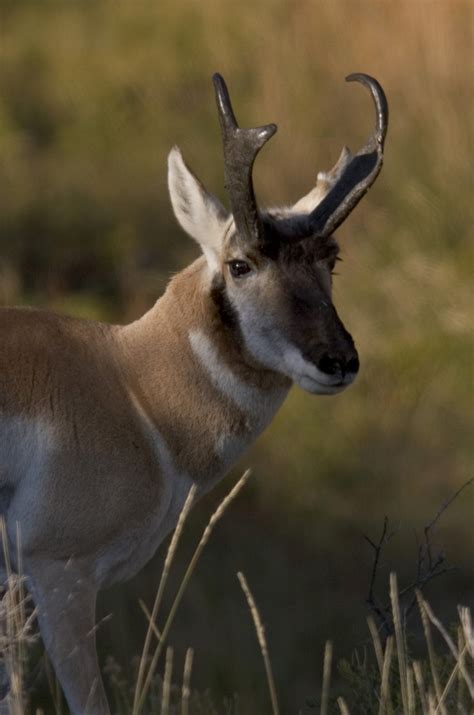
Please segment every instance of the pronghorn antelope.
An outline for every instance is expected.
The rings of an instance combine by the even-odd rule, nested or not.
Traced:
[[[258,152],[276,130],[275,124],[243,130],[236,121],[223,78],[213,76],[223,141],[226,181],[232,212],[228,212],[191,172],[176,147],[169,154],[169,189],[174,212],[183,229],[201,245],[203,255],[171,280],[165,293],[144,317],[127,326],[90,322],[32,309],[10,308],[0,310],[0,508],[5,520],[14,568],[16,523],[21,526],[23,567],[35,603],[44,642],[73,714],[106,715],[109,711],[97,661],[94,633],[96,594],[101,587],[132,577],[151,557],[162,540],[173,528],[191,484],[197,484],[200,495],[210,489],[270,422],[294,382],[312,394],[337,394],[354,381],[359,365],[354,343],[338,316],[331,299],[331,273],[339,250],[333,234],[379,175],[389,111],[379,82],[364,74],[352,74],[346,79],[359,82],[370,90],[376,109],[376,128],[364,147],[355,156],[345,147],[332,171],[318,174],[316,186],[292,207],[265,211],[259,209],[252,185],[252,165]]]

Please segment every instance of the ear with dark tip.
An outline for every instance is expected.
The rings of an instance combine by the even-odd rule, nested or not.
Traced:
[[[268,140],[277,130],[276,124],[271,124],[255,128],[244,129],[239,127],[233,111],[227,87],[222,76],[216,73],[213,77],[218,113],[222,136],[224,153],[225,177],[225,183],[229,196],[235,223],[241,237],[248,242],[258,244],[264,241],[264,231],[253,189],[252,170],[254,161],[259,151]]]
[[[388,123],[388,104],[382,87],[376,80],[368,75],[360,73],[356,73],[348,76],[345,80],[360,82],[370,90],[376,108],[376,127],[363,148],[354,156],[343,152],[336,167],[337,178],[332,187],[308,217],[306,230],[300,232],[307,236],[326,237],[333,233],[348,216],[376,179],[382,167],[383,161],[383,149]]]

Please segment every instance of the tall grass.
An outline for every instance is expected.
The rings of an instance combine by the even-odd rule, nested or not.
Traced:
[[[0,585],[1,592],[0,609],[0,685],[2,692],[2,699],[6,694],[8,711],[12,715],[23,715],[27,698],[24,688],[24,672],[28,647],[38,638],[32,629],[36,614],[34,608],[30,608],[30,598],[25,589],[24,577],[22,571],[22,556],[20,531],[18,526],[16,532],[16,554],[17,572],[12,572],[5,521],[1,516],[0,521],[0,533],[2,560],[5,565],[6,577],[6,582]]]
[[[352,692],[347,696],[331,695],[332,643],[326,642],[319,709],[320,715],[338,711],[343,715],[351,715],[351,699],[359,701],[353,713],[362,712],[360,698],[365,696],[364,711],[381,715],[447,715],[451,713],[467,714],[474,703],[474,681],[471,674],[474,661],[474,631],[470,609],[459,606],[459,622],[456,628],[456,644],[420,592],[416,593],[424,630],[429,664],[411,657],[408,645],[410,637],[402,621],[396,574],[390,576],[390,592],[395,638],[389,636],[383,645],[372,620],[368,622],[376,658],[378,679],[371,676],[366,666],[358,674],[358,680],[352,680]],[[182,596],[215,525],[245,484],[249,475],[247,471],[220,505],[206,527],[187,569],[161,631],[156,622],[165,585],[194,496],[191,490],[170,544],[154,606],[134,688],[133,704],[126,698],[115,698],[123,703],[118,712],[124,714],[177,715],[210,714],[209,706],[197,692],[193,694],[190,686],[193,651],[188,649],[185,660],[182,689],[173,685],[173,648],[167,644],[170,629]],[[10,693],[0,705],[1,714],[24,715],[30,711],[24,684],[25,648],[34,638],[31,628],[35,613],[27,614],[23,579],[11,572],[5,524],[2,520],[0,525],[4,553],[8,574],[0,609],[0,658],[11,685]],[[249,606],[264,663],[269,694],[267,711],[279,715],[280,709],[267,641],[261,616],[244,574],[237,574]],[[443,639],[447,653],[441,657],[435,653],[432,632],[433,625]],[[157,675],[157,663],[166,646],[163,678]],[[62,713],[62,704],[53,699],[55,713]],[[226,712],[243,715],[237,705]],[[150,658],[152,634],[156,638],[153,654]],[[37,709],[35,715],[42,715],[42,710]],[[394,665],[394,649],[398,663]],[[117,688],[118,679],[112,681]]]

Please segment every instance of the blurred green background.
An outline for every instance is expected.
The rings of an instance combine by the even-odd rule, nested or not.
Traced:
[[[196,649],[193,686],[211,690],[216,702],[237,691],[245,714],[269,712],[261,656],[235,572],[243,569],[263,614],[284,712],[310,712],[305,700],[318,694],[324,640],[333,638],[337,659],[367,642],[366,603],[372,554],[362,534],[378,535],[385,515],[400,528],[383,559],[379,589],[386,587],[388,570],[395,568],[403,585],[413,579],[423,527],[447,498],[471,476],[472,378],[471,286],[473,205],[472,134],[474,5],[470,2],[247,1],[113,2],[3,2],[0,10],[0,304],[33,304],[88,317],[124,322],[139,316],[160,296],[170,276],[198,256],[197,246],[180,231],[173,217],[166,189],[166,155],[175,142],[205,184],[225,201],[221,147],[210,77],[217,69],[227,79],[241,125],[276,121],[280,130],[258,159],[254,179],[261,204],[291,203],[309,190],[318,171],[332,167],[344,143],[357,150],[374,123],[370,97],[358,86],[344,84],[344,76],[357,70],[375,75],[386,89],[391,113],[384,170],[373,189],[338,232],[343,259],[335,285],[335,304],[360,349],[361,373],[354,386],[341,396],[318,399],[295,389],[275,421],[233,474],[252,466],[252,482],[217,529],[189,589],[172,635],[178,673],[188,644]],[[428,598],[449,623],[457,603],[472,604],[474,547],[472,486],[443,515],[436,534],[450,564],[459,567],[427,589]],[[103,594],[100,614],[114,614],[99,630],[100,653],[114,655],[131,678],[131,656],[139,652],[146,623],[137,598],[152,602],[163,557],[161,553],[132,583]],[[219,488],[196,508],[174,571],[179,574],[209,513],[224,492]]]

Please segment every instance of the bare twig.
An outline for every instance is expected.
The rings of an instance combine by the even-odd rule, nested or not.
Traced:
[[[410,597],[408,602],[403,608],[403,622],[407,619],[417,603],[416,590],[422,591],[426,585],[435,579],[448,573],[456,568],[455,566],[447,566],[445,556],[442,550],[435,554],[433,544],[433,532],[441,517],[463,491],[467,487],[474,483],[474,478],[470,478],[443,503],[434,516],[423,528],[423,542],[418,546],[416,572],[415,579],[398,592],[398,599],[401,604]],[[377,542],[365,535],[364,537],[374,551],[373,562],[370,577],[369,590],[366,601],[372,612],[378,619],[380,630],[386,637],[394,633],[394,625],[390,602],[383,604],[376,594],[376,583],[383,550],[386,545],[397,532],[398,528],[389,532],[389,524],[387,516],[385,516],[381,533]]]
[[[388,517],[385,515],[381,535],[376,543],[365,534],[364,537],[374,551],[374,555],[370,579],[369,590],[366,600],[371,609],[377,616],[381,624],[381,627],[386,637],[393,634],[393,622],[391,618],[389,607],[383,607],[375,594],[375,586],[379,568],[382,550],[386,543],[393,537],[397,530],[395,530],[388,534]]]
[[[428,558],[430,567],[432,562],[431,543],[431,535],[433,528],[437,523],[443,514],[449,507],[454,502],[464,489],[474,483],[474,477],[465,482],[455,493],[444,502],[433,519],[424,527],[424,532]]]

